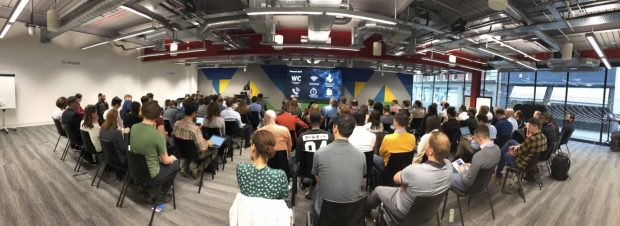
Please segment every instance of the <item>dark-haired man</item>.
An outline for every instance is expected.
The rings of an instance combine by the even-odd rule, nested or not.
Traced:
[[[571,113],[567,113],[565,117],[564,118],[565,122],[561,130],[560,134],[560,138],[563,139],[568,139],[570,135],[575,131],[573,123],[575,119],[575,115]],[[568,140],[564,141],[561,140],[561,142],[568,142]]]
[[[104,121],[104,112],[106,112],[109,108],[109,106],[107,102],[106,101],[106,95],[102,93],[99,93],[98,96],[98,101],[95,106],[97,111],[97,114],[99,119],[98,123],[101,125]]]
[[[464,166],[458,169],[459,172],[453,173],[451,186],[460,191],[467,191],[468,188],[473,185],[480,169],[488,169],[496,166],[500,158],[500,150],[498,146],[494,144],[492,140],[490,140],[488,127],[484,126],[480,126],[475,130],[473,139],[480,144],[481,150],[475,153],[469,167]]]
[[[449,155],[450,145],[448,137],[444,134],[438,131],[430,132],[430,139],[425,148],[428,159],[425,163],[419,164],[412,164],[394,175],[393,180],[399,187],[392,187],[378,186],[369,196],[366,205],[366,210],[372,210],[382,203],[387,210],[399,221],[405,218],[416,198],[422,196],[433,196],[445,192],[450,186],[451,178],[453,169],[451,163],[445,158]]]
[[[355,119],[356,125],[351,136],[349,138],[349,143],[359,150],[359,151],[364,152],[373,151],[376,141],[377,135],[371,132],[364,127],[366,117],[366,113],[361,110],[352,113],[353,118]]]
[[[118,120],[119,118],[117,128],[123,128],[123,121],[120,115],[120,109],[122,101],[119,97],[114,97],[111,102],[111,109],[115,109],[119,113]],[[104,112],[103,113],[103,118],[105,121],[108,112],[110,109],[109,109]]]
[[[63,111],[61,118],[61,122],[63,126],[70,127],[74,133],[73,132],[73,136],[77,139],[76,144],[72,143],[72,148],[77,149],[78,145],[82,145],[82,141],[81,136],[79,133],[80,129],[80,125],[83,118],[82,116],[78,114],[76,109],[79,107],[79,103],[77,102],[77,98],[74,96],[69,96],[66,103],[68,107]],[[67,131],[68,134],[71,131]]]
[[[239,134],[245,141],[244,143],[246,148],[250,147],[250,139],[252,131],[251,130],[251,125],[247,124],[244,124],[241,119],[241,115],[236,111],[233,108],[233,104],[234,106],[235,102],[233,98],[230,98],[226,100],[226,108],[220,112],[221,117],[223,117],[225,121],[232,121],[236,122],[239,128],[240,134]]]
[[[460,139],[461,135],[460,128],[460,124],[458,120],[456,119],[457,117],[457,113],[455,107],[450,106],[446,109],[447,121],[444,121],[441,126],[441,131],[443,132],[449,137],[451,145],[451,151],[452,153],[456,152],[458,144],[458,140]]]
[[[382,172],[387,164],[391,154],[396,153],[403,153],[415,151],[416,139],[414,135],[406,131],[406,126],[408,123],[408,116],[404,113],[399,113],[395,115],[393,122],[395,130],[393,134],[385,135],[381,144],[379,151],[379,155],[374,155],[373,162],[376,169]]]
[[[312,172],[317,181],[317,186],[314,197],[314,202],[313,211],[319,216],[323,199],[339,202],[348,202],[357,200],[363,197],[362,188],[364,174],[366,171],[366,162],[365,155],[359,151],[348,142],[348,139],[352,133],[356,124],[354,119],[347,115],[339,115],[334,118],[332,130],[335,140],[330,144],[320,149],[314,153]]]
[[[81,106],[81,102],[83,97],[82,94],[78,93],[74,96],[76,99],[77,106],[75,108],[76,113],[82,117],[84,117],[84,110]]]
[[[161,183],[160,193],[164,195],[158,195],[157,203],[166,203],[171,201],[171,197],[168,192],[176,175],[179,170],[179,163],[174,155],[168,155],[166,145],[166,140],[156,127],[156,121],[160,116],[162,109],[156,101],[149,101],[142,106],[143,122],[131,126],[131,136],[130,143],[131,151],[137,154],[141,154],[145,157],[149,171],[149,175],[151,180],[157,183]]]
[[[497,120],[498,120],[494,125],[497,130],[497,136],[510,137],[512,134],[513,130],[513,126],[511,122],[507,119],[505,112],[502,108],[497,108],[495,111],[495,115]]]
[[[190,101],[186,101],[184,105],[185,109],[185,117],[181,120],[175,122],[173,129],[173,134],[175,139],[192,140],[198,149],[198,156],[201,161],[190,171],[190,160],[182,159],[181,164],[181,175],[185,177],[189,177],[191,171],[191,175],[195,180],[201,174],[205,167],[209,165],[217,153],[217,150],[213,148],[209,148],[213,143],[209,140],[205,140],[202,134],[200,127],[196,125],[195,120],[197,113],[198,106],[196,102]],[[176,105],[176,101],[174,101]]]
[[[164,120],[168,120],[169,121],[171,126],[174,126],[176,121],[177,121],[179,115],[183,115],[183,111],[182,113],[178,108],[178,103],[176,100],[172,100],[171,102],[170,100],[170,107],[164,111],[163,118]],[[186,113],[185,116],[187,116]]]
[[[324,130],[320,129],[322,118],[321,114],[318,112],[313,112],[308,116],[310,123],[311,129],[299,135],[295,156],[296,156],[296,161],[300,163],[300,173],[307,172],[311,170],[313,160],[312,158],[308,159],[303,158],[301,153],[302,151],[314,153],[321,148],[324,147],[333,142],[333,135]],[[316,185],[316,179],[313,177],[311,177],[312,181],[312,186],[305,195],[306,199],[311,199],[314,189],[314,185]],[[299,175],[303,177],[308,175]]]
[[[522,144],[520,144],[514,140],[509,140],[501,149],[501,155],[495,175],[496,178],[502,178],[502,173],[505,163],[512,167],[517,167],[520,169],[526,169],[528,162],[538,154],[545,151],[547,147],[547,139],[541,131],[542,123],[539,119],[533,117],[529,119],[526,125],[527,134],[526,138]]]

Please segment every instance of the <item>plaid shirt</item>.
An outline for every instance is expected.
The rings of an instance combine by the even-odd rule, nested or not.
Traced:
[[[208,146],[207,141],[203,138],[202,133],[199,127],[192,122],[185,119],[177,121],[174,125],[173,132],[173,136],[182,139],[189,140],[193,140],[200,151],[207,150]]]
[[[529,161],[537,154],[545,151],[547,147],[547,138],[540,132],[530,136],[526,138],[524,142],[519,147],[516,151],[516,155],[515,157],[517,164],[520,169],[525,169]]]

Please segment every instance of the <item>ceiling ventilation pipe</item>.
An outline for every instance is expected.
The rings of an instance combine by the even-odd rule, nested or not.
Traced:
[[[328,40],[331,32],[331,28],[335,20],[335,16],[319,15],[308,15],[308,40],[310,43],[321,44],[325,44]],[[343,2],[343,0],[309,0],[309,7],[335,8],[339,8]]]
[[[411,27],[407,26],[391,26],[381,25],[373,23],[361,23],[359,27],[354,30],[354,34],[352,37],[353,40],[352,47],[358,47],[362,46],[365,39],[372,34],[377,33],[382,35],[384,43],[390,46],[397,46],[407,39],[411,37]]]

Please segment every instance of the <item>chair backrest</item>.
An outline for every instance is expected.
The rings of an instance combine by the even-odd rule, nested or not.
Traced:
[[[310,177],[314,177],[311,173],[311,168],[312,170],[314,152],[311,152],[303,150],[298,150],[298,152],[300,156],[298,156],[298,160],[300,161],[299,172],[300,176]]]
[[[225,135],[221,134],[221,129],[219,128],[213,128],[201,127],[201,129],[203,132],[203,137],[206,139],[210,139],[212,135],[223,136]]]
[[[399,225],[408,225],[406,226],[415,225],[421,225],[435,217],[437,211],[442,201],[447,193],[446,191],[433,196],[426,196],[422,197],[420,196],[416,197],[414,202],[411,207],[408,213],[403,220]]]
[[[92,154],[96,154],[97,153],[93,143],[90,137],[89,132],[82,130],[80,130],[81,137],[84,145],[84,150],[88,153]]]
[[[381,123],[383,124],[384,131],[387,133],[393,133],[394,131],[395,130],[391,128],[392,124]]]
[[[237,121],[225,121],[225,131],[226,135],[231,136],[238,134],[239,126]]]
[[[389,159],[384,171],[381,177],[382,179],[382,185],[390,186],[394,186],[393,178],[396,173],[402,170],[406,167],[411,164],[414,156],[413,150],[408,152],[400,153],[392,153]]]
[[[417,129],[416,130],[420,129],[420,128],[422,124],[423,118],[413,118],[410,123],[410,127],[413,129]]]
[[[501,148],[502,147],[511,139],[511,135],[503,134],[499,135],[498,135],[494,141],[494,142],[497,146]]]
[[[485,190],[486,187],[489,182],[492,175],[495,171],[496,165],[492,167],[479,169],[478,173],[475,179],[473,184],[468,188],[467,192],[471,195],[479,193]]]
[[[178,150],[180,154],[181,158],[187,159],[190,160],[199,160],[198,149],[195,144],[194,141],[190,140],[182,139],[175,136],[174,138],[176,150]]]
[[[116,151],[121,149],[118,147],[113,143],[109,141],[104,139],[100,139],[100,142],[102,147],[102,151],[107,164],[112,167],[118,170],[122,170],[126,171],[127,170],[127,166],[123,165],[118,155],[118,153],[120,152]]]
[[[63,130],[65,131],[68,137],[71,144],[74,145],[83,146],[83,141],[82,141],[79,128],[73,128],[72,126],[66,125],[62,125]]]
[[[60,124],[60,120],[54,119],[53,119],[55,127],[56,127],[57,131],[60,136],[67,137],[67,135],[63,128],[62,127],[61,122]]]
[[[374,152],[372,151],[368,151],[364,152],[366,159],[367,172],[366,173],[366,174],[368,178],[370,174],[373,167],[373,162]]]
[[[146,160],[145,156],[128,150],[127,154],[128,168],[130,174],[134,180],[136,182],[140,184],[146,185],[151,184],[151,179],[148,166]]]
[[[324,226],[361,226],[365,225],[365,218],[364,216],[365,212],[366,196],[358,200],[350,202],[336,202],[328,200],[323,200],[321,208],[321,213],[319,217],[317,225]]]
[[[546,152],[539,152],[535,154],[534,157],[529,160],[527,164],[526,169],[528,171],[538,170],[537,164],[545,153]]]
[[[571,130],[566,133],[562,133],[561,139],[560,141],[560,145],[564,145],[567,144],[570,139],[571,138],[574,131],[574,129]],[[564,128],[563,129],[564,131]]]
[[[170,120],[166,120],[165,118],[164,123],[164,127],[165,131],[169,133],[169,134],[173,132],[173,128],[170,122]]]
[[[375,132],[376,138],[375,147],[373,148],[373,152],[376,154],[378,154],[383,141],[384,136],[385,138],[385,134],[382,130],[381,132]]]

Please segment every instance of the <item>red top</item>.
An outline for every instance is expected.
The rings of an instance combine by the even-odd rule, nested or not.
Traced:
[[[284,112],[277,116],[276,121],[276,123],[285,127],[290,131],[297,131],[297,128],[304,130],[309,128],[307,124],[296,116],[288,112]]]

